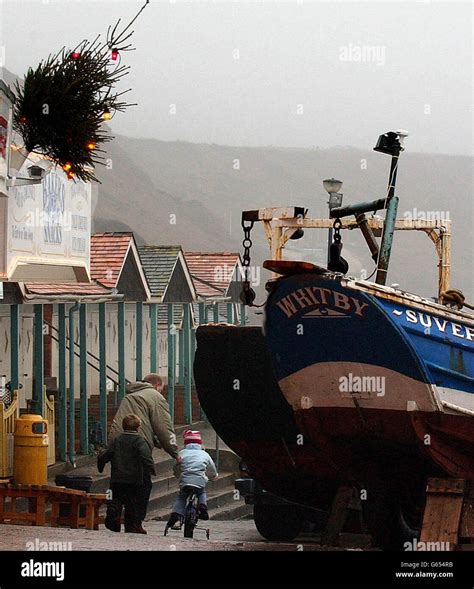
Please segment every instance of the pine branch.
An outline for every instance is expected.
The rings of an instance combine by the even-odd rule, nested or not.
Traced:
[[[26,149],[41,153],[62,167],[70,178],[76,177],[85,181],[97,180],[94,174],[94,164],[105,164],[104,152],[100,146],[114,139],[103,126],[105,116],[126,110],[131,104],[123,101],[122,96],[130,91],[129,89],[119,92],[115,89],[121,79],[129,73],[130,66],[116,64],[115,70],[111,66],[111,51],[132,50],[131,45],[120,48],[119,43],[129,39],[133,32],[125,34],[147,5],[147,1],[136,16],[122,31],[118,32],[119,19],[110,35],[111,25],[107,32],[107,42],[101,44],[99,35],[91,42],[83,40],[71,51],[64,47],[58,52],[41,61],[36,69],[29,68],[22,84],[16,83],[13,128],[22,136]]]

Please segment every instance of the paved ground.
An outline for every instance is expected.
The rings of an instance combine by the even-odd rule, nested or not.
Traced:
[[[203,527],[210,528],[210,537],[208,541],[204,531],[196,530],[194,539],[184,539],[182,532],[172,532],[165,538],[163,534],[166,522],[149,520],[144,525],[148,532],[147,536],[138,534],[112,533],[101,526],[100,531],[74,530],[66,528],[36,527],[20,525],[0,525],[0,551],[44,550],[103,551],[125,550],[130,551],[180,551],[184,550],[201,551],[292,551],[309,550],[313,551],[348,550],[343,548],[320,547],[316,537],[304,536],[292,542],[268,542],[257,532],[253,520],[211,521],[202,523]],[[216,448],[216,435],[208,423],[193,424],[195,429],[200,429],[206,449],[211,450]],[[75,474],[87,474],[98,477],[95,457],[81,457]],[[53,481],[55,475],[70,469],[70,465],[57,464],[50,469],[50,477]],[[155,449],[153,453],[156,462],[169,460],[169,456],[162,450]],[[181,433],[184,428],[177,428],[178,444],[182,448]],[[220,440],[220,448],[225,450],[229,448]]]
[[[45,543],[61,543],[60,549],[79,551],[97,550],[164,551],[174,550],[235,551],[251,551],[258,550],[268,551],[283,550],[287,551],[308,550],[329,550],[321,546],[312,538],[302,538],[290,543],[269,542],[263,539],[256,530],[253,521],[214,521],[205,522],[210,530],[210,540],[207,540],[204,531],[195,531],[195,539],[184,539],[181,532],[172,532],[170,536],[163,537],[164,522],[147,521],[145,525],[149,535],[113,533],[103,528],[98,531],[82,530],[73,530],[65,528],[38,527],[15,525],[1,525],[0,530],[0,550],[31,550],[33,546],[40,550],[46,550]],[[53,544],[47,547],[53,550],[59,547]]]

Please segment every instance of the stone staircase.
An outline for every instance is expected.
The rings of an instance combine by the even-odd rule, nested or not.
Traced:
[[[234,483],[238,470],[239,457],[220,441],[219,462],[219,478],[215,481],[210,481],[207,486],[208,500],[208,506],[211,519],[220,520],[233,520],[251,517],[252,511],[251,506],[246,505],[243,499],[236,499]],[[157,475],[152,478],[153,486],[146,520],[167,520],[178,492],[178,482],[173,473],[173,467],[174,461],[164,451],[155,449],[153,453]],[[106,465],[104,473],[98,473],[96,466],[96,456],[83,457],[75,470],[60,468],[59,464],[49,469],[49,477],[54,483],[54,476],[60,472],[71,474],[92,476],[93,480],[91,492],[104,493],[110,488],[110,466]],[[208,423],[201,422],[193,424],[193,429],[200,429],[207,450],[216,463],[216,450],[209,446],[215,445],[215,433]],[[187,427],[177,426],[176,433],[179,441],[182,431]]]
[[[229,450],[221,450],[219,460],[219,478],[215,481],[210,481],[207,487],[208,507],[211,518],[217,520],[232,520],[246,518],[252,514],[252,508],[245,504],[244,500],[236,497],[234,482],[238,466],[238,457]],[[173,460],[159,463],[157,469],[157,477],[153,477],[153,487],[149,505],[147,519],[160,520],[167,520],[178,492],[178,481],[172,474]],[[215,461],[215,450],[209,450],[210,454]]]

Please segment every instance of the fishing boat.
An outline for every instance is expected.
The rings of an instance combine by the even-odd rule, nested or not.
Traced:
[[[387,193],[384,199],[343,207],[339,201],[330,209],[330,219],[307,219],[305,209],[294,207],[244,212],[244,267],[249,267],[250,232],[255,222],[263,222],[273,256],[263,264],[273,275],[266,285],[265,321],[260,337],[260,363],[266,358],[264,376],[253,358],[257,347],[245,344],[246,333],[210,326],[199,328],[195,375],[199,398],[218,433],[249,463],[252,476],[275,493],[299,505],[324,508],[339,485],[350,484],[359,489],[369,528],[377,544],[391,548],[411,531],[414,535],[421,522],[427,477],[440,476],[474,480],[474,315],[462,292],[450,287],[451,222],[444,220],[425,221],[397,219],[396,175],[407,132],[390,132],[380,136],[375,150],[392,156]],[[426,233],[435,245],[438,256],[439,281],[437,296],[431,300],[386,284],[394,230],[417,230]],[[308,262],[284,260],[282,252],[287,239],[309,228],[331,228],[328,263],[326,269]],[[350,277],[347,263],[342,256],[342,229],[360,228],[376,265],[374,282]],[[216,395],[232,377],[237,380],[250,371],[240,396]],[[219,361],[218,377],[203,373],[203,357]],[[247,280],[243,282],[243,298],[252,305],[254,294]],[[256,434],[265,422],[266,431],[273,426],[273,436]],[[267,412],[266,403],[280,406],[280,413]],[[385,212],[385,218],[366,215],[375,211]],[[247,400],[253,413],[246,413],[244,406]],[[223,352],[229,344],[233,346],[231,354]]]

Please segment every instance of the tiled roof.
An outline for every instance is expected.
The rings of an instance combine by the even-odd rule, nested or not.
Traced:
[[[238,253],[220,252],[185,252],[185,258],[191,274],[198,296],[209,298],[225,296],[232,280],[232,276],[236,265],[240,258]]]
[[[47,283],[25,283],[24,285],[28,294],[43,295],[47,296],[56,295],[76,295],[85,296],[89,295],[94,296],[111,294],[111,289],[107,288],[93,281],[90,283],[57,283],[53,284]]]
[[[109,288],[116,288],[122,267],[130,246],[133,236],[133,232],[108,232],[106,233],[97,233],[91,236],[91,278],[99,282]]]
[[[164,294],[167,286],[171,278],[172,274],[178,256],[182,246],[149,246],[147,245],[138,247],[140,257],[150,289],[152,298],[161,298]]]

